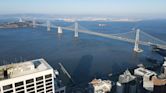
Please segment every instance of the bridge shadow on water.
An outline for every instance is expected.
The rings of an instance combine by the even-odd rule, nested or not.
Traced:
[[[85,55],[81,57],[80,61],[79,61],[77,66],[75,70],[74,69],[73,77],[76,83],[79,83],[77,84],[84,82],[89,81],[90,73],[91,68],[93,60],[93,56],[91,55]]]

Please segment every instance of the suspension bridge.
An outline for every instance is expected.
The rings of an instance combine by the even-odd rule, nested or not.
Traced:
[[[113,39],[127,42],[135,44],[134,45],[134,49],[132,49],[136,52],[142,52],[143,50],[139,48],[139,45],[152,46],[157,46],[159,48],[166,49],[166,42],[155,37],[149,34],[138,29],[134,29],[131,31],[123,33],[113,34],[108,34],[96,32],[89,30],[85,28],[78,24],[78,22],[76,22],[72,25],[70,26],[64,27],[53,25],[48,21],[47,20],[47,24],[36,24],[35,19],[34,21],[33,19],[32,24],[34,28],[37,26],[43,27],[47,27],[47,31],[50,31],[52,27],[53,28],[54,28],[58,29],[58,33],[61,34],[63,33],[63,30],[72,31],[74,32],[74,37],[78,37],[79,35],[79,33],[83,33],[93,35],[102,37],[109,38]]]

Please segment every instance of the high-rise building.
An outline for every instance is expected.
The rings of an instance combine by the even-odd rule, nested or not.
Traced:
[[[38,59],[34,60],[28,61],[25,62],[12,64],[1,66],[0,67],[0,93],[55,93],[54,82],[54,71],[52,67],[43,59]]]
[[[117,83],[116,84],[116,93],[136,93],[136,89],[137,87],[135,83],[135,81],[136,77],[131,74],[129,70],[126,70],[124,73],[119,76],[119,79]]]

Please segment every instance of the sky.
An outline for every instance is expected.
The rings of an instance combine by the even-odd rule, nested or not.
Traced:
[[[166,16],[166,0],[0,0],[0,14],[8,14],[27,13],[37,13],[50,14],[69,15],[98,15],[117,16],[151,16],[162,17]]]

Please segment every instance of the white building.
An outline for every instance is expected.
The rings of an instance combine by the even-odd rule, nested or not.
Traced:
[[[146,76],[149,75],[147,76],[152,75],[158,75],[153,71],[151,71],[142,67],[140,67],[134,70],[134,75],[140,76],[144,77],[142,76]]]
[[[166,75],[166,61],[164,61],[163,68],[164,71],[163,72],[164,75]],[[166,58],[165,57],[165,59],[166,59]]]
[[[154,72],[149,70],[142,67],[135,69],[134,72],[135,75],[140,76],[143,78],[143,86],[146,90],[151,91],[153,91],[154,87],[154,84],[152,80],[152,77],[158,75]]]
[[[107,80],[95,79],[93,80],[89,83],[91,88],[90,92],[93,93],[106,93],[110,92],[112,88],[112,84],[111,81]]]
[[[0,93],[55,93],[54,82],[54,72],[52,67],[43,59],[36,59],[38,60],[25,61],[27,62],[12,64],[1,66],[0,67]]]

